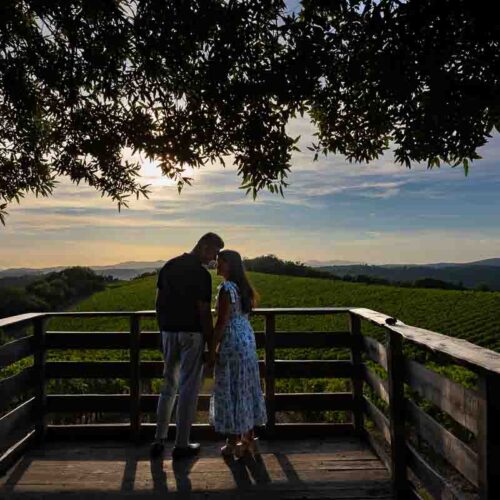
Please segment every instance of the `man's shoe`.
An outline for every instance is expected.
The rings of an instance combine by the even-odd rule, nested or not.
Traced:
[[[150,450],[150,454],[151,458],[159,458],[163,453],[165,446],[165,442],[164,438],[159,440],[155,440],[151,445]]]
[[[175,446],[172,451],[172,458],[177,459],[194,456],[198,454],[200,450],[200,443],[192,443],[185,447],[181,447]]]

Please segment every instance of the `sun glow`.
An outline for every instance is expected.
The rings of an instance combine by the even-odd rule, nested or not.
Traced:
[[[176,186],[177,182],[174,180],[169,178],[162,174],[161,169],[160,169],[156,160],[146,160],[142,162],[140,174],[145,183],[149,184],[154,187]],[[195,175],[195,170],[190,167],[186,167],[184,172],[184,176],[189,178],[194,179]]]

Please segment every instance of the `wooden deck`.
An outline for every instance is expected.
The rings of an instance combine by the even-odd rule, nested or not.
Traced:
[[[237,460],[222,459],[218,453],[220,442],[204,442],[200,455],[194,459],[186,459],[173,462],[167,449],[164,460],[150,460],[147,445],[136,446],[120,442],[51,442],[27,452],[0,480],[0,498],[4,500],[25,499],[93,498],[114,499],[123,497],[146,498],[191,498],[196,499],[237,498],[246,499],[261,498],[311,499],[315,498],[364,499],[391,499],[389,473],[375,454],[361,440],[340,437],[316,440],[282,441],[262,442],[260,446],[262,454],[255,459],[250,456]]]

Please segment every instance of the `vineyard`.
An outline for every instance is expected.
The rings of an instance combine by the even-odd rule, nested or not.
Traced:
[[[405,323],[463,339],[500,352],[500,292],[453,291],[395,287],[391,286],[369,285],[319,279],[279,276],[257,273],[248,273],[261,298],[259,307],[299,307],[350,306],[370,308],[398,318]],[[83,311],[116,310],[132,311],[154,309],[155,277],[141,279],[112,285],[77,305],[74,309]],[[87,331],[128,331],[127,320],[103,319],[54,319],[48,326],[48,330]],[[286,317],[278,321],[277,329],[300,331],[334,331],[342,325],[329,318]],[[143,329],[158,329],[153,321],[142,325]],[[214,294],[220,279],[214,275]],[[256,324],[257,329],[262,329],[262,325]]]
[[[259,294],[261,307],[301,307],[352,306],[373,309],[395,317],[408,324],[465,339],[484,347],[500,351],[500,292],[486,292],[434,290],[360,284],[321,279],[280,276],[258,273],[248,273]],[[128,311],[151,310],[154,306],[156,277],[150,276],[128,282],[114,283],[71,308],[80,311]],[[47,389],[49,393],[127,393],[129,389],[127,379],[87,379],[83,373],[81,379],[50,380]],[[112,318],[53,318],[47,325],[48,331],[128,332],[130,327],[128,319]],[[345,316],[277,316],[277,331],[347,331],[347,320]],[[315,392],[348,390],[349,381],[344,379],[283,379],[275,381],[278,392]],[[129,350],[62,350],[48,352],[48,360],[77,361],[129,360]],[[347,359],[350,354],[348,349],[277,349],[276,356],[280,359]],[[442,366],[422,353],[415,352],[415,356],[433,368],[469,386],[475,383],[469,371],[452,366]],[[142,393],[158,392],[161,382],[160,378],[144,382]],[[144,360],[158,360],[162,357],[158,350],[143,350],[140,357]],[[5,377],[31,362],[29,357],[1,373],[0,377]],[[143,320],[140,325],[143,331],[158,330],[154,320]],[[382,340],[379,330],[367,324],[363,324],[363,331]],[[345,415],[327,415],[323,413],[319,418],[336,421],[343,419]],[[264,329],[261,320],[255,318],[253,322],[255,331]],[[214,297],[221,278],[213,275]],[[211,379],[205,382],[204,392],[210,392]]]

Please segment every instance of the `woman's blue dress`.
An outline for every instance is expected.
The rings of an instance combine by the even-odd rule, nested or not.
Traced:
[[[215,380],[214,389],[210,402],[209,423],[213,425],[216,431],[223,434],[243,434],[257,426],[264,425],[267,421],[265,404],[260,381],[258,362],[254,333],[247,315],[242,313],[240,295],[236,283],[226,281],[219,286],[219,293],[223,290],[229,293],[231,306],[230,317],[222,338],[219,353],[219,358],[215,367]]]

